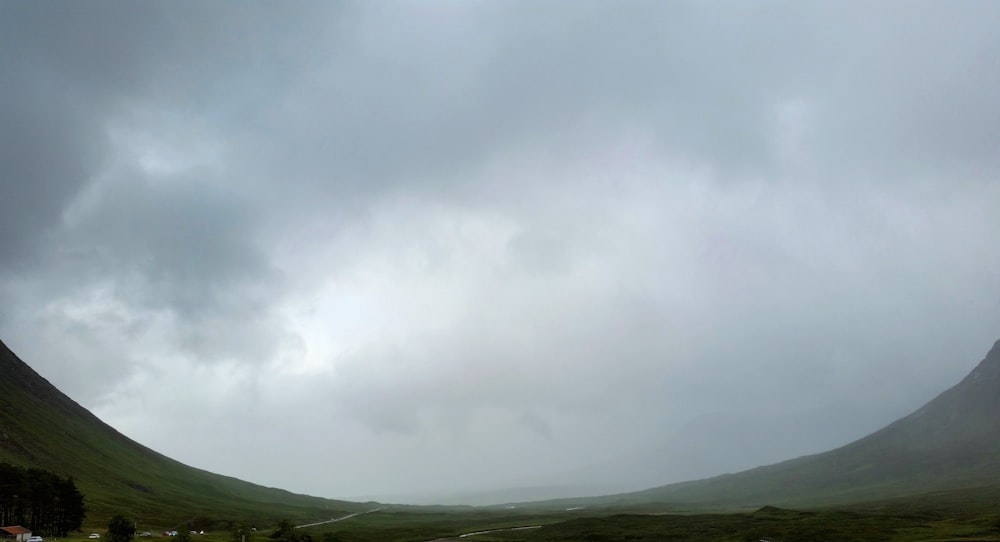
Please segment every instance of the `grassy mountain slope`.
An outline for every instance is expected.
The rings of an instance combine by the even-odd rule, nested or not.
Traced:
[[[328,518],[369,507],[359,504],[300,495],[277,489],[264,487],[187,466],[136,443],[104,423],[41,377],[0,342],[0,461],[26,466],[38,467],[75,479],[87,502],[89,522],[98,522],[111,514],[121,512],[143,519],[150,529],[184,523],[208,524],[219,519],[267,522],[276,518],[305,519]]]
[[[1000,341],[996,342],[984,360],[963,380],[911,414],[868,436],[838,449],[737,473],[697,481],[674,484],[610,498],[619,501],[659,501],[712,506],[754,506],[766,504],[817,505],[886,498],[956,488],[1000,485]]]

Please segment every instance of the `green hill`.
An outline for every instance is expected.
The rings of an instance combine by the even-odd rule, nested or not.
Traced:
[[[860,440],[831,451],[737,473],[614,496],[535,503],[531,508],[583,506],[592,507],[620,506],[635,510],[689,510],[711,508],[759,508],[765,505],[808,507],[865,502],[877,507],[906,496],[906,506],[929,506],[942,499],[961,508],[1000,495],[1000,341],[965,379],[913,413]],[[268,525],[283,517],[300,524],[370,509],[371,505],[297,495],[192,468],[137,444],[98,419],[38,375],[0,342],[0,461],[46,469],[62,476],[72,476],[85,496],[90,513],[88,524],[99,525],[115,512],[140,519],[142,530],[158,530],[172,527],[213,528],[234,520]]]
[[[665,502],[698,507],[755,507],[767,504],[810,506],[865,501],[962,488],[1000,486],[1000,341],[996,342],[984,360],[963,380],[911,414],[866,437],[837,449],[746,471],[707,479],[668,485],[638,492],[584,501],[592,503]]]
[[[113,513],[123,513],[141,520],[140,529],[151,530],[177,526],[207,528],[232,520],[268,524],[282,517],[294,521],[324,519],[370,508],[366,505],[295,494],[279,489],[265,487],[190,467],[138,444],[104,423],[41,377],[0,342],[0,461],[45,469],[60,475],[73,477],[86,500],[89,524],[99,524]]]

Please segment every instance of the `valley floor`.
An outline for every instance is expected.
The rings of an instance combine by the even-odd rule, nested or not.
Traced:
[[[900,542],[923,541],[975,542],[1000,541],[1000,510],[994,511],[992,503],[979,503],[964,510],[955,510],[947,506],[937,508],[918,501],[907,501],[889,506],[881,505],[866,508],[801,511],[769,507],[747,513],[680,514],[672,513],[617,513],[613,510],[533,513],[525,511],[507,516],[499,512],[476,509],[454,512],[430,513],[387,509],[322,528],[308,529],[313,539],[340,542],[621,542],[664,541],[756,542],[763,540],[778,542],[818,542],[831,541]]]

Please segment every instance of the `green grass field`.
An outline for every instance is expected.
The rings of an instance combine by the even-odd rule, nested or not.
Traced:
[[[627,541],[754,542],[767,538],[775,542],[872,541],[1000,541],[1000,488],[986,487],[944,492],[843,506],[799,510],[765,507],[758,510],[705,513],[677,513],[668,506],[647,504],[640,508],[611,508],[569,511],[522,508],[511,510],[493,508],[388,506],[376,512],[359,515],[343,521],[296,530],[299,535],[307,535],[315,542],[420,542],[458,536],[464,533],[523,526],[542,525],[539,529],[488,533],[461,539],[479,542],[515,542],[582,541],[605,542]],[[193,536],[192,540],[202,542],[231,542],[231,535],[226,529]],[[249,542],[268,542],[269,525],[263,525]],[[86,540],[86,531],[72,540]]]

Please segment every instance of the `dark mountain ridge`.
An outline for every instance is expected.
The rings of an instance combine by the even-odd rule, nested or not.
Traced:
[[[368,508],[360,504],[295,494],[284,490],[261,486],[187,466],[139,444],[112,428],[68,397],[39,375],[0,342],[0,461],[22,466],[42,468],[60,475],[73,477],[85,497],[91,520],[99,520],[114,513],[125,513],[146,519],[153,525],[172,526],[178,521],[210,523],[218,519],[237,520],[310,519],[331,517],[340,512],[350,512]]]

